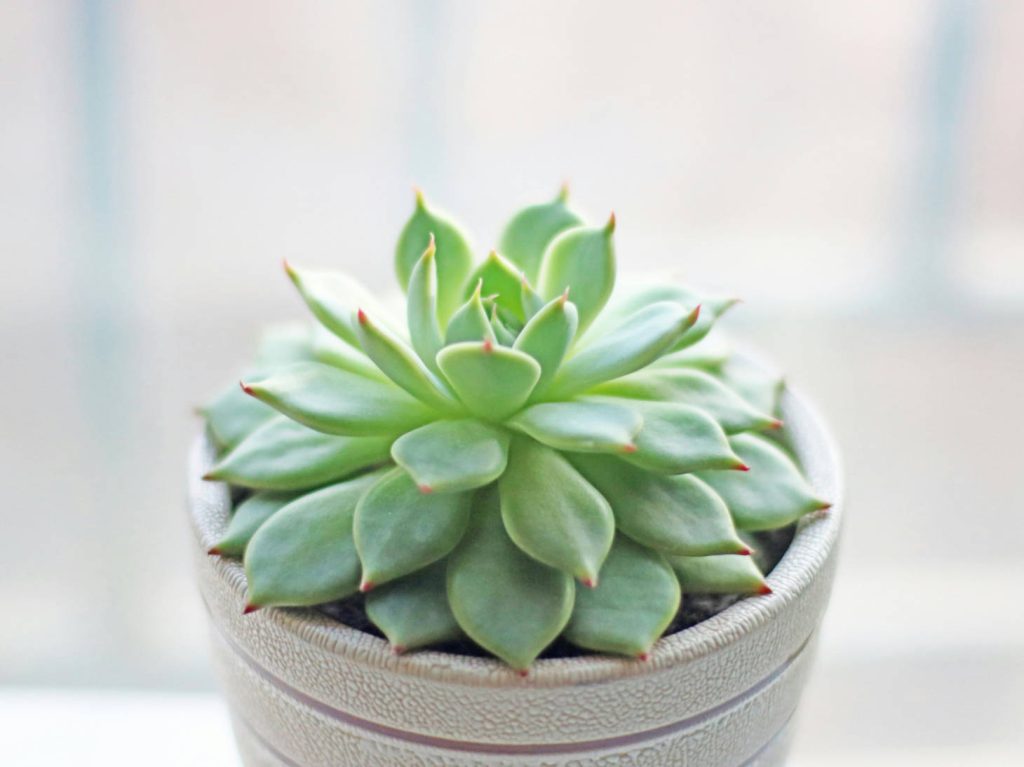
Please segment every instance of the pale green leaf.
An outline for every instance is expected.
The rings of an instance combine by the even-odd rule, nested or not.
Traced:
[[[638,543],[669,553],[693,556],[732,553],[746,550],[746,545],[739,539],[725,503],[705,484],[693,476],[687,475],[676,476],[651,473],[611,456],[573,454],[572,461],[582,474],[611,504],[618,529]]]
[[[569,288],[579,313],[579,334],[583,333],[605,305],[614,287],[616,267],[612,237],[614,226],[614,217],[607,226],[598,228],[580,227],[569,229],[557,236],[549,245],[543,257],[538,288],[541,295],[550,300]]]
[[[475,342],[488,341],[495,342],[494,332],[481,299],[481,284],[478,280],[475,288],[468,301],[455,312],[448,324],[445,339],[445,345],[450,345],[462,342]]]
[[[524,313],[524,320],[528,320],[545,306],[545,302],[543,298],[532,286],[528,280],[524,277],[521,281],[520,298]]]
[[[608,398],[598,400],[582,398],[578,400],[535,404],[523,409],[508,421],[508,425],[544,444],[559,450],[583,452],[598,452],[627,453],[635,450],[634,439],[643,426],[643,420],[637,410],[627,405],[631,401]]]
[[[286,262],[285,269],[313,314],[326,328],[350,344],[358,346],[359,342],[356,331],[355,310],[360,307],[374,312],[378,317],[385,318],[387,313],[370,291],[354,279],[340,272],[300,269]]]
[[[208,473],[207,478],[252,488],[271,490],[296,490],[314,487],[339,480],[357,471],[388,460],[391,437],[355,437],[330,435],[311,429],[283,416],[275,416],[243,440]]]
[[[540,365],[526,353],[486,342],[480,343],[462,342],[447,347],[438,354],[438,364],[459,398],[472,413],[487,420],[500,420],[517,411],[526,403],[540,375]]]
[[[362,350],[353,346],[325,328],[321,325],[317,325],[314,331],[312,345],[314,360],[373,379],[390,382],[383,372],[364,354]]]
[[[593,589],[578,589],[571,619],[565,630],[565,638],[577,646],[601,652],[643,657],[670,624],[679,609],[681,598],[679,582],[663,556],[658,552],[638,544],[623,536],[618,536],[605,562],[598,585]]]
[[[526,670],[541,651],[559,635],[570,618],[574,596],[574,584],[569,576],[528,556],[509,538],[502,521],[497,493],[491,486],[478,494],[467,534],[450,558],[447,573],[447,587],[450,606],[462,630],[475,642],[517,670]]]
[[[545,305],[531,317],[513,343],[513,348],[528,354],[538,362],[541,368],[541,375],[534,391],[535,397],[541,394],[556,373],[571,345],[578,326],[578,313],[575,305],[567,300],[567,295],[563,294]]]
[[[517,336],[506,321],[506,318],[501,316],[505,312],[496,304],[492,304],[491,307],[489,320],[495,337],[498,342],[505,346],[512,346]]]
[[[456,545],[464,534],[469,517],[471,496],[467,493],[423,493],[403,469],[397,468],[382,477],[362,498],[356,510],[354,532],[356,545],[363,568],[363,590],[390,581],[420,569],[446,556]]]
[[[374,589],[366,597],[366,612],[371,621],[385,634],[396,653],[459,638],[461,631],[448,604],[446,581],[447,561],[440,561],[406,577]]]
[[[442,333],[437,314],[437,268],[435,256],[435,245],[432,237],[429,245],[412,270],[407,290],[407,322],[410,340],[414,349],[424,364],[436,374],[436,354],[444,345]]]
[[[719,376],[728,386],[759,411],[774,415],[778,413],[781,395],[785,387],[783,378],[778,372],[742,357],[732,357],[721,369]]]
[[[597,583],[598,573],[614,537],[615,523],[608,503],[572,466],[561,454],[530,439],[518,438],[512,442],[507,470],[498,481],[502,516],[508,534],[520,549],[539,561],[556,568],[587,583]]]
[[[817,496],[792,460],[780,449],[765,439],[755,435],[746,434],[733,437],[730,441],[735,452],[750,468],[749,472],[705,472],[700,475],[724,500],[738,528],[750,531],[774,529],[792,523],[805,514],[828,507],[828,503]]]
[[[470,279],[470,285],[482,285],[482,295],[494,296],[496,303],[521,321],[524,315],[521,295],[523,275],[517,267],[495,251],[491,251],[487,257],[478,267]]]
[[[396,463],[403,467],[421,489],[442,493],[466,490],[486,485],[499,477],[506,468],[509,437],[505,431],[485,423],[470,419],[436,421],[404,434],[392,446],[391,453]]]
[[[211,554],[233,557],[242,557],[249,541],[261,525],[278,511],[296,498],[295,493],[284,493],[264,492],[254,494],[237,506],[233,513],[226,532],[219,542],[210,550]]]
[[[275,414],[272,408],[245,394],[236,382],[227,387],[209,404],[200,411],[206,422],[214,442],[222,449],[231,449],[240,443],[243,439],[272,418]],[[250,380],[258,379],[263,375],[256,371],[250,371],[246,374]]]
[[[769,593],[764,577],[751,556],[735,555],[722,555],[698,557],[668,556],[667,558],[686,593],[727,594],[746,594]]]
[[[522,270],[531,281],[536,280],[539,273],[544,252],[551,241],[564,230],[583,224],[582,219],[567,206],[567,194],[561,193],[553,202],[534,205],[519,211],[507,224],[501,236],[499,250]]]

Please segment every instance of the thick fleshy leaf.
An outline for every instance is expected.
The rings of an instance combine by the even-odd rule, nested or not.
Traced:
[[[728,594],[745,594],[770,593],[763,575],[751,556],[731,555],[722,555],[699,557],[669,556],[667,558],[686,593]]]
[[[685,367],[701,369],[707,372],[718,373],[727,362],[732,354],[732,346],[719,335],[713,335],[700,344],[678,351],[667,354],[652,363],[652,367]]]
[[[482,285],[483,295],[494,295],[496,303],[521,321],[524,315],[521,292],[522,273],[517,267],[495,251],[491,251],[487,257],[479,266],[473,274],[470,281],[471,285],[478,283]]]
[[[551,388],[552,396],[564,397],[587,389],[602,382],[625,376],[649,365],[676,341],[696,320],[700,312],[700,307],[685,309],[677,303],[661,302],[644,308],[627,318],[620,327],[596,340],[572,356],[557,372]]]
[[[438,354],[438,364],[459,398],[472,413],[488,420],[500,420],[519,410],[527,401],[540,375],[540,366],[530,355],[486,341],[482,343],[462,342],[447,347]]]
[[[735,452],[750,468],[749,472],[705,472],[700,475],[725,501],[738,528],[751,531],[774,529],[789,524],[805,514],[828,507],[828,503],[817,496],[792,460],[780,449],[764,438],[749,434],[734,436],[730,441]]]
[[[569,288],[579,313],[579,334],[583,333],[605,305],[614,287],[616,266],[613,242],[614,220],[613,216],[608,225],[599,228],[579,227],[566,230],[555,238],[549,245],[543,257],[538,288],[541,295],[550,300]]]
[[[577,589],[573,613],[565,632],[565,639],[578,646],[597,651],[633,656],[644,656],[669,625],[679,609],[681,598],[679,582],[661,553],[640,545],[623,536],[618,535],[602,569],[600,582],[595,589]]]
[[[539,561],[563,571],[588,584],[596,583],[599,571],[613,540],[615,524],[611,509],[605,498],[586,481],[561,454],[530,439],[516,438],[511,445],[508,467],[498,482],[502,516],[508,534],[520,549]]]
[[[362,349],[385,375],[405,391],[426,404],[441,411],[450,411],[458,407],[442,380],[431,371],[406,343],[377,324],[364,312],[359,310],[357,322],[357,332]]]
[[[445,346],[463,342],[495,341],[494,332],[481,298],[482,284],[478,281],[468,301],[455,312],[448,324],[445,339]]]
[[[496,339],[502,345],[512,347],[517,336],[506,321],[508,313],[504,313],[497,304],[491,304],[489,320]]]
[[[314,360],[355,373],[367,378],[390,382],[388,378],[363,352],[329,331],[321,325],[317,325],[314,331],[312,344]]]
[[[446,556],[462,538],[469,518],[471,495],[467,493],[423,493],[403,469],[397,468],[382,477],[362,498],[356,510],[354,532],[356,545],[363,568],[363,590],[390,581],[417,570]]]
[[[541,295],[534,289],[529,281],[524,277],[521,281],[520,295],[524,313],[524,319],[528,320],[545,306],[546,303]]]
[[[593,389],[593,393],[628,398],[677,402],[702,409],[710,415],[730,434],[744,431],[777,427],[780,423],[771,415],[757,411],[738,395],[716,378],[700,370],[685,368],[659,368],[646,369],[620,379],[601,384]]]
[[[719,424],[703,410],[670,402],[605,398],[602,402],[614,404],[629,403],[643,418],[643,427],[634,439],[636,450],[623,456],[627,461],[650,471],[672,474],[680,474],[705,470],[741,469],[744,464],[733,452],[725,433]]]
[[[385,635],[396,653],[459,638],[462,633],[448,604],[446,581],[447,561],[441,561],[406,577],[372,590],[366,597],[366,611],[369,618]]]
[[[200,411],[206,422],[214,442],[222,449],[232,449],[246,437],[275,416],[274,409],[246,395],[234,382],[222,391],[212,402]],[[253,380],[262,377],[257,371],[250,371],[247,375]]]
[[[246,392],[300,423],[321,432],[356,436],[395,435],[433,420],[434,415],[426,406],[392,384],[369,379],[350,372],[319,363],[304,363],[263,381],[242,384]]]
[[[583,220],[567,206],[567,191],[563,189],[555,200],[548,203],[533,205],[518,212],[507,224],[501,236],[499,250],[522,270],[531,281],[536,280],[539,273],[544,252],[551,241],[559,234],[567,229],[584,224]]]
[[[436,251],[434,241],[431,237],[429,244],[412,271],[407,289],[407,323],[410,340],[415,351],[426,366],[436,373],[436,354],[444,345],[443,337],[437,314],[437,269],[435,255]]]
[[[308,361],[313,358],[312,341],[312,332],[314,325],[304,322],[288,322],[269,326],[262,334],[255,359],[256,366],[262,368],[270,368],[289,365],[297,362]]]
[[[548,303],[532,316],[514,341],[513,348],[528,354],[538,362],[541,368],[541,375],[534,391],[535,396],[541,394],[549,381],[554,377],[571,345],[578,326],[578,313],[574,304],[568,301],[567,293],[562,295]]]
[[[656,281],[647,280],[637,283],[626,283],[618,285],[606,308],[591,329],[592,336],[607,332],[621,324],[623,320],[643,308],[658,302],[674,302],[688,309],[701,305],[703,309],[696,325],[687,332],[687,340],[706,324],[710,324],[729,308],[738,301],[734,298],[727,298],[701,293],[679,284],[672,276],[668,275],[663,279]]]
[[[433,234],[436,248],[438,317],[443,326],[460,303],[464,285],[471,270],[473,261],[472,248],[467,238],[456,224],[446,216],[428,207],[422,194],[417,192],[415,210],[403,229],[396,247],[395,266],[400,285],[405,289],[408,285],[414,266],[428,245]]]
[[[282,493],[264,492],[254,494],[237,506],[231,518],[227,530],[221,540],[211,549],[210,553],[233,557],[242,557],[249,541],[261,525],[278,511],[296,498],[295,493]]]
[[[719,375],[722,380],[755,408],[762,412],[774,415],[778,413],[780,398],[785,386],[783,377],[778,373],[764,366],[741,357],[732,357],[722,368]]]
[[[703,299],[701,315],[693,326],[687,330],[674,346],[675,351],[692,347],[708,335],[722,315],[739,301],[734,298],[719,298],[707,297]]]
[[[561,633],[571,615],[575,588],[569,576],[528,556],[509,538],[502,521],[497,493],[492,486],[477,494],[467,534],[450,558],[447,573],[447,588],[450,606],[462,630],[475,642],[517,670],[526,670],[541,651]]]
[[[574,401],[541,403],[529,406],[515,415],[508,421],[508,425],[544,444],[559,450],[583,452],[628,453],[635,450],[634,439],[643,426],[643,420],[636,408],[631,408],[628,400],[582,398]]]
[[[690,475],[673,476],[651,473],[611,456],[573,454],[572,461],[585,477],[611,504],[618,529],[638,543],[669,553],[693,556],[734,553],[746,550],[746,545],[739,539],[725,503],[704,483]]]
[[[357,592],[359,582],[360,566],[352,534],[353,518],[358,500],[379,477],[375,474],[369,474],[302,496],[278,511],[258,528],[246,548],[244,561],[251,605],[309,606],[343,598]]]
[[[351,344],[358,346],[359,342],[355,325],[355,310],[360,307],[372,311],[381,318],[387,317],[386,312],[370,291],[354,279],[340,272],[300,269],[286,262],[285,269],[313,314],[326,328]]]
[[[423,491],[444,493],[462,491],[486,485],[499,477],[506,468],[509,438],[504,430],[473,419],[458,419],[433,422],[405,434],[394,443],[390,452],[396,463],[403,467]]]
[[[243,440],[208,473],[207,478],[252,488],[270,490],[296,490],[315,487],[339,480],[357,471],[388,460],[391,437],[355,437],[330,435],[311,429],[283,416],[275,416]]]

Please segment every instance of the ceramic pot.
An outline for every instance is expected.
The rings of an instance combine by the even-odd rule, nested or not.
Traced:
[[[707,621],[657,641],[647,662],[598,656],[537,661],[525,679],[495,660],[424,651],[396,657],[384,640],[337,623],[313,610],[270,608],[243,617],[246,589],[241,564],[205,554],[224,531],[231,510],[227,486],[200,480],[215,456],[208,440],[198,441],[190,457],[190,506],[201,595],[209,614],[215,667],[230,708],[239,746],[247,767],[307,767],[522,766],[659,765],[713,767],[782,765],[799,696],[810,665],[815,634],[829,598],[842,511],[840,472],[836,452],[821,422],[804,400],[789,392],[782,410],[792,446],[819,494],[834,501],[832,510],[805,518],[787,552],[768,578],[773,595],[742,600]]]

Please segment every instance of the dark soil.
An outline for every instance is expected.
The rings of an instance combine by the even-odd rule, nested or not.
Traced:
[[[713,616],[746,597],[741,595],[719,595],[688,593],[683,596],[681,608],[665,633],[672,634],[695,625]],[[793,538],[795,531],[795,525],[778,530],[749,534],[757,563],[764,573],[768,574],[781,559]],[[328,616],[352,628],[383,638],[383,634],[369,621],[364,608],[364,598],[361,594],[346,599],[322,605],[318,609]],[[579,657],[596,653],[578,648],[559,638],[541,654],[540,658],[558,658]],[[433,649],[453,654],[481,657],[489,657],[488,653],[466,639],[437,645]]]

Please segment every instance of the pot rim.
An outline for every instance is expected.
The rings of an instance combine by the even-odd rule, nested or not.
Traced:
[[[828,561],[840,533],[844,502],[840,457],[834,441],[814,406],[803,396],[787,387],[783,394],[781,406],[787,437],[813,488],[833,504],[829,510],[805,515],[784,555],[767,578],[772,594],[743,599],[703,622],[657,640],[646,661],[603,655],[535,660],[525,680],[498,659],[451,654],[434,650],[417,650],[396,657],[386,639],[349,627],[311,608],[264,608],[244,619],[270,621],[297,640],[311,644],[323,652],[387,672],[475,686],[507,687],[516,681],[534,686],[561,686],[569,684],[587,684],[641,677],[711,655],[776,619],[805,592]],[[208,517],[195,513],[200,503],[222,505],[224,521],[231,503],[227,484],[200,479],[212,465],[215,452],[207,435],[196,438],[190,457],[189,495],[191,524],[203,556],[224,531]],[[214,565],[236,596],[239,613],[246,603],[246,578],[240,561],[218,557]]]

